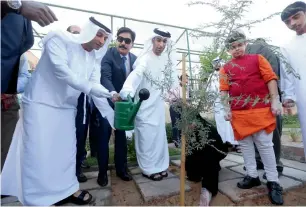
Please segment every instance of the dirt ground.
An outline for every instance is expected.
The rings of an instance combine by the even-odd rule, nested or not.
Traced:
[[[138,206],[142,205],[155,206],[176,206],[180,205],[180,200],[179,195],[157,200],[152,201],[148,203],[144,202],[136,185],[133,181],[129,182],[125,182],[116,177],[116,175],[114,171],[111,172],[112,191],[113,205],[120,206]],[[216,206],[255,206],[272,206],[267,196],[260,197],[253,200],[247,200],[240,203],[234,203],[226,196],[220,193],[212,200],[211,206]],[[284,194],[284,205],[297,206],[306,206],[306,184],[300,188],[294,189]],[[199,206],[199,197],[200,193],[201,185],[200,183],[190,183],[192,190],[185,193],[186,206]],[[177,175],[179,171],[178,167],[171,166],[169,170]]]

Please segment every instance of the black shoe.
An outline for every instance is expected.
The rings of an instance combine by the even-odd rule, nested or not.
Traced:
[[[82,183],[87,181],[88,180],[86,176],[82,173],[80,173],[77,177],[79,183]]]
[[[7,195],[1,195],[1,199],[6,197],[10,197]]]
[[[283,190],[281,186],[278,183],[274,182],[267,182],[267,187],[269,191],[268,196],[269,194],[269,198],[272,204],[277,205],[283,205],[283,199],[282,190]]]
[[[176,148],[180,148],[181,146],[181,145],[180,141],[178,141],[174,140],[173,142]]]
[[[107,174],[105,174],[102,176],[99,175],[97,181],[98,184],[102,187],[104,187],[108,185],[108,178]]]
[[[121,178],[123,181],[131,181],[132,180],[132,176],[128,173],[126,172],[124,173],[117,173],[117,177]]]
[[[284,174],[282,172],[278,172],[278,177],[282,176]],[[263,179],[267,180],[266,173],[263,174]]]
[[[259,177],[255,178],[253,178],[247,175],[247,176],[243,178],[243,180],[237,183],[237,187],[241,189],[248,189],[258,186],[262,185],[261,184]]]

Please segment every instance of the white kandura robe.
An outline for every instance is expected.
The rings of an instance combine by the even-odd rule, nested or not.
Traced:
[[[20,202],[24,205],[33,205],[46,206],[51,205],[71,195],[79,190],[79,185],[76,175],[76,134],[75,121],[77,101],[81,91],[88,95],[90,91],[90,83],[100,83],[100,63],[96,59],[93,51],[89,53],[84,50],[80,44],[65,43],[56,36],[46,43],[43,53],[34,73],[26,88],[22,98],[23,112],[17,124],[7,158],[2,172],[1,179],[2,183],[1,190],[2,195],[8,195],[17,196]],[[105,98],[100,98],[92,97],[102,115],[112,118],[114,112],[109,106]]]
[[[299,74],[300,78],[299,80],[291,74],[286,73],[287,70],[284,64],[282,64],[281,75],[280,79],[281,81],[281,88],[284,92],[283,99],[291,99],[296,101],[298,111],[298,115],[301,127],[302,134],[303,138],[305,158],[306,156],[306,98],[306,34],[294,37],[291,42],[281,49],[283,55],[295,71],[295,72]]]
[[[225,116],[219,93],[219,72],[215,72],[209,77],[211,78],[210,85],[208,88],[209,92],[216,93],[217,97],[214,104],[214,115],[218,132],[222,139],[223,143],[228,142],[234,145],[238,145],[238,142],[235,140],[233,130],[230,122],[225,120],[224,116]]]
[[[169,156],[167,139],[165,125],[165,102],[162,97],[162,91],[156,85],[150,84],[152,79],[153,80],[161,79],[163,74],[161,70],[164,70],[166,61],[162,60],[166,56],[157,56],[151,51],[144,55],[141,60],[130,74],[126,80],[120,93],[124,97],[128,94],[135,97],[135,101],[139,100],[138,92],[144,88],[149,89],[150,95],[149,99],[143,101],[137,114],[135,120],[135,127],[134,131],[135,135],[135,146],[138,164],[143,173],[147,175],[151,175],[155,173],[159,173],[168,169],[169,165]],[[150,74],[151,80],[149,80],[145,74]]]

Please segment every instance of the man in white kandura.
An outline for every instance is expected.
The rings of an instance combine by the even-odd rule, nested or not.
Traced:
[[[169,88],[173,88],[179,85],[177,73],[175,66],[176,66],[174,42],[170,40],[171,36],[170,32],[165,32],[159,29],[154,29],[154,34],[145,42],[143,51],[138,57],[133,67],[134,69],[126,80],[120,93],[121,99],[126,99],[128,95],[135,98],[137,102],[139,99],[138,92],[143,88],[149,89],[150,94],[149,100],[143,101],[135,119],[135,144],[137,159],[139,166],[142,171],[143,176],[155,181],[162,180],[163,178],[168,176],[167,171],[169,164],[169,155],[168,148],[165,125],[165,105],[164,96],[167,92],[162,90],[162,87],[157,84],[158,80],[165,80],[165,71],[170,72],[172,77],[170,81]]]
[[[214,115],[216,123],[217,130],[222,139],[223,143],[227,143],[233,146],[233,150],[238,151],[239,151],[238,144],[239,143],[235,140],[233,130],[230,122],[226,121],[224,118],[224,112],[219,93],[219,71],[221,67],[225,64],[223,60],[218,57],[212,61],[212,65],[214,70],[210,77],[210,84],[207,90],[211,92],[211,93],[215,93],[216,97],[217,97],[214,103]]]
[[[114,113],[107,103],[106,97],[111,98],[110,94],[100,83],[100,62],[106,51],[111,40],[111,31],[91,16],[82,29],[80,34],[72,34],[66,31],[57,30],[49,32],[42,41],[44,48],[39,62],[33,75],[25,89],[22,99],[23,112],[17,124],[7,158],[2,173],[2,194],[16,196],[23,205],[34,205],[45,206],[69,202],[80,205],[87,204],[93,201],[93,197],[89,192],[79,190],[79,185],[76,175],[76,136],[75,121],[77,101],[81,92],[91,96],[102,115],[112,121]]]
[[[295,77],[293,73],[289,73],[285,62],[282,62],[281,77],[281,88],[283,92],[283,106],[289,108],[294,106],[294,102],[296,102],[303,140],[305,157],[306,157],[306,109],[305,111],[306,103],[306,60],[306,2],[298,1],[294,3],[287,6],[281,14],[281,18],[288,28],[296,32],[296,36],[285,46],[281,50],[284,57],[286,61],[294,70],[294,72],[298,74],[300,78]]]

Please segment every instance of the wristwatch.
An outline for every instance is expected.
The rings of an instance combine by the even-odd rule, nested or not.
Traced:
[[[19,14],[20,12],[20,11],[22,4],[21,0],[7,0],[7,5],[9,9],[11,12]]]

